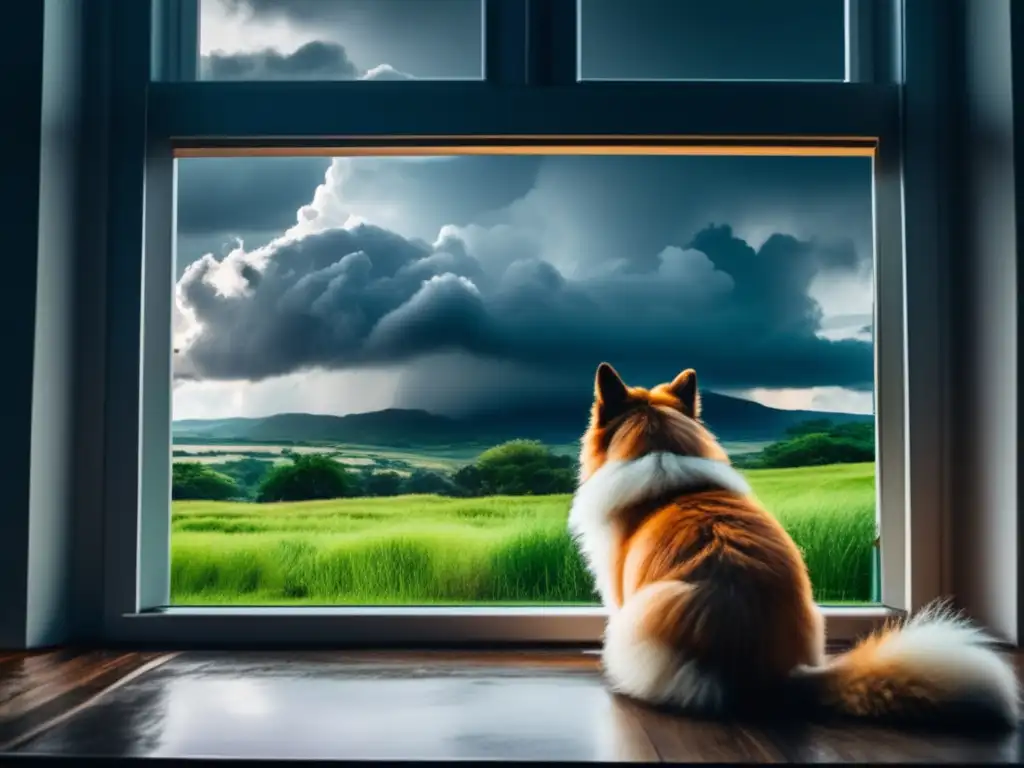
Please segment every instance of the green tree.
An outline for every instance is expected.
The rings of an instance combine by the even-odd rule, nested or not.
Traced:
[[[403,491],[403,476],[395,471],[367,472],[363,479],[363,491],[365,495],[383,497],[400,495]]]
[[[813,419],[794,425],[786,430],[787,438],[768,445],[760,452],[736,456],[733,460],[734,466],[747,469],[760,468],[812,466],[841,463],[874,462],[876,454],[874,422],[870,420],[845,422],[837,424],[827,419]]]
[[[453,475],[453,482],[458,495],[474,497],[488,495],[484,488],[484,479],[479,469],[473,464],[463,466]]]
[[[809,434],[778,442],[764,448],[759,458],[760,466],[773,467],[821,466],[829,464],[866,462],[875,460],[874,445],[861,440],[833,436],[826,434]]]
[[[354,491],[358,492],[358,485],[342,465],[327,454],[316,453],[304,454],[290,454],[291,463],[277,466],[267,473],[260,485],[257,498],[260,502],[294,501],[337,498],[353,495]]]
[[[175,462],[172,466],[172,500],[224,500],[239,497],[243,495],[237,484],[231,477],[219,472],[199,462]]]
[[[213,465],[212,468],[232,478],[237,484],[243,495],[251,499],[256,497],[261,482],[273,466],[273,462],[261,459],[248,457]]]
[[[836,438],[843,438],[863,442],[874,446],[875,440],[875,426],[872,420],[864,422],[852,422],[841,424],[837,424],[830,429],[827,434]]]
[[[454,495],[456,490],[452,480],[440,473],[419,469],[414,471],[404,480],[402,492],[406,494],[433,494],[445,496]]]
[[[474,496],[489,495],[535,495],[573,492],[576,481],[573,458],[552,452],[539,441],[514,440],[490,449],[481,454],[473,465],[460,469],[453,479],[465,495]]]
[[[785,434],[790,437],[797,437],[809,434],[824,434],[828,433],[835,427],[831,420],[824,418],[803,421],[789,427],[785,430]]]

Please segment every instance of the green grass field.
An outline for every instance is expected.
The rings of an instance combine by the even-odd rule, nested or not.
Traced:
[[[593,603],[590,580],[565,529],[571,496],[456,498],[413,496],[272,504],[213,502],[173,502],[171,601],[176,605],[318,605]],[[848,464],[823,467],[747,471],[758,497],[780,520],[804,552],[819,602],[865,602],[870,600],[875,529],[874,465]]]

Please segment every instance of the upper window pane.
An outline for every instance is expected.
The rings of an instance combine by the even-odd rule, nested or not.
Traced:
[[[447,79],[474,80],[483,78],[482,51],[482,3],[478,0],[200,0],[199,80],[346,80]]]
[[[845,80],[845,0],[645,0],[580,0],[580,78],[590,80]]]

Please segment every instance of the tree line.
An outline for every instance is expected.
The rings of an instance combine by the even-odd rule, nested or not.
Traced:
[[[760,452],[736,456],[733,462],[736,467],[749,469],[819,466],[832,464],[873,462],[876,456],[875,430],[873,421],[843,423],[837,424],[827,419],[816,419],[802,422],[787,429],[785,438],[765,446]]]
[[[568,494],[575,491],[578,467],[574,457],[557,454],[538,441],[514,440],[484,451],[474,461],[453,472],[432,471],[420,468],[405,472],[386,467],[401,464],[392,460],[372,468],[356,468],[342,464],[332,452],[310,453],[282,452],[289,461],[276,465],[266,460],[247,458],[212,465],[187,460],[173,463],[172,498],[176,500],[234,500],[258,502],[275,502],[354,497],[383,497],[416,494],[428,494],[460,498],[506,495]],[[759,469],[867,462],[875,460],[875,438],[873,422],[835,424],[827,419],[802,422],[787,430],[785,437],[754,453],[737,455],[732,462],[739,468]]]
[[[215,465],[186,461],[174,462],[172,474],[172,498],[176,500],[234,500],[273,502],[355,497],[381,497],[414,494],[431,494],[461,498],[500,495],[538,495],[572,493],[576,482],[576,463],[573,457],[557,454],[537,441],[513,440],[485,451],[473,462],[451,473],[415,469],[407,474],[393,469],[359,469],[344,465],[331,453],[286,453],[287,463],[273,465],[267,461],[247,458]]]

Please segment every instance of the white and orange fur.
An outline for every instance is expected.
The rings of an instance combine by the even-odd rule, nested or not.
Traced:
[[[799,549],[778,522],[761,506],[712,434],[701,423],[696,373],[687,369],[671,382],[648,389],[627,386],[611,366],[603,362],[597,371],[591,421],[582,441],[579,483],[568,522],[609,614],[602,654],[604,672],[614,691],[657,705],[667,705],[710,716],[724,716],[733,711],[779,711],[795,704],[807,712],[862,717],[884,721],[1014,727],[1019,716],[1019,687],[1013,667],[991,647],[988,635],[937,603],[901,626],[892,624],[838,657],[826,660],[823,618],[813,599],[810,579]]]

